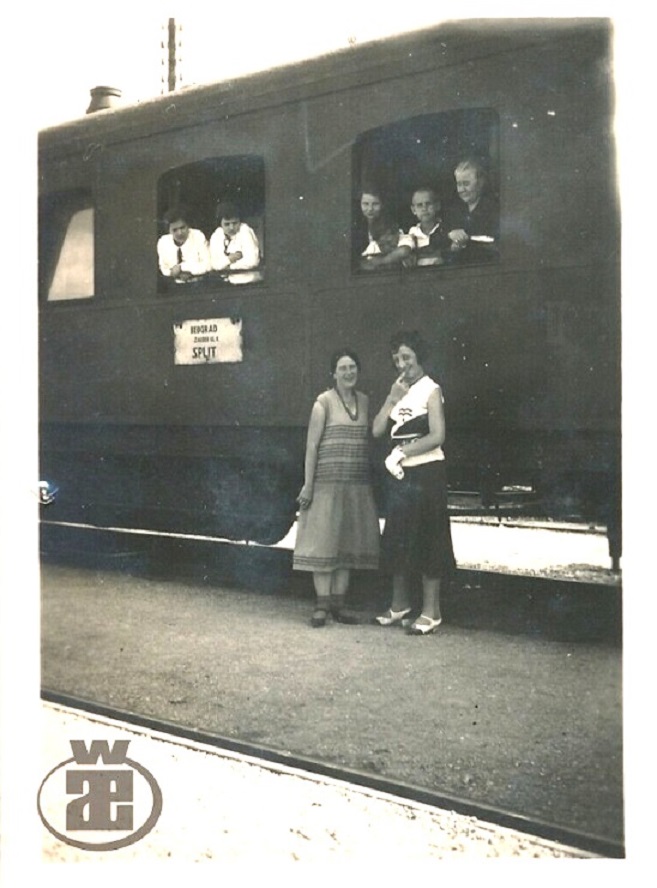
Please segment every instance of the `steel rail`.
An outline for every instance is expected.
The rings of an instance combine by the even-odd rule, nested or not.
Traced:
[[[332,765],[322,761],[241,741],[156,718],[117,708],[42,687],[41,699],[46,702],[129,724],[144,729],[258,759],[269,764],[282,765],[359,786],[483,821],[504,828],[513,830],[603,858],[623,859],[626,855],[623,843],[616,840],[577,831],[499,808],[363,772]]]

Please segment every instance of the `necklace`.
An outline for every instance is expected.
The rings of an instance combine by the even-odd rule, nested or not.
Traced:
[[[359,411],[358,410],[358,400],[357,395],[354,391],[355,409],[352,411],[347,405],[338,388],[336,387],[336,391],[341,402],[350,419],[354,422],[358,420]]]

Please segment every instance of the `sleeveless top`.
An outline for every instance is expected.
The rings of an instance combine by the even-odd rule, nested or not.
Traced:
[[[425,375],[416,382],[412,384],[408,392],[397,403],[390,412],[391,429],[390,433],[393,444],[400,444],[420,438],[429,433],[428,407],[428,399],[434,391],[438,390],[444,404],[444,399],[439,385],[429,377]],[[446,458],[440,445],[421,455],[405,457],[401,463],[402,467],[411,467]]]
[[[324,431],[319,445],[315,479],[316,483],[345,483],[370,484],[370,475],[368,440],[369,430],[367,413],[368,401],[365,395],[355,391],[358,407],[358,419],[353,421],[346,412],[335,389],[331,389],[320,394],[317,399],[325,409],[326,419]]]

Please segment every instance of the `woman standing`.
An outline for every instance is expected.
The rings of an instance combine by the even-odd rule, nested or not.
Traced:
[[[293,565],[296,570],[312,571],[316,595],[316,605],[310,624],[315,627],[324,626],[329,613],[339,622],[357,622],[356,618],[343,610],[352,569],[377,569],[379,554],[379,524],[370,481],[368,451],[368,397],[355,389],[361,362],[353,350],[345,348],[335,352],[331,359],[331,372],[335,385],[318,396],[312,408],[307,437],[304,484],[298,497],[300,509]]]
[[[390,344],[393,361],[399,374],[373,424],[373,436],[380,437],[389,432],[394,448],[385,463],[391,475],[385,528],[382,540],[382,554],[384,565],[394,577],[391,607],[375,619],[381,626],[408,625],[410,634],[425,635],[435,632],[441,623],[440,600],[441,585],[455,567],[447,503],[447,488],[444,452],[445,424],[442,393],[439,385],[424,372],[426,346],[419,333],[402,331],[392,337]],[[408,617],[411,611],[409,581],[410,573],[419,571],[422,575],[423,597],[422,613],[413,621]]]

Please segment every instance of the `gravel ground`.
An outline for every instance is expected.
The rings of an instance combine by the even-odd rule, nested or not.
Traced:
[[[577,859],[591,856],[577,850],[457,814],[398,799],[391,796],[281,766],[270,765],[242,756],[142,731],[128,725],[49,704],[43,704],[44,767],[46,771],[71,756],[69,738],[103,737],[111,746],[116,739],[130,740],[129,758],[148,769],[162,790],[163,812],[151,832],[133,845],[111,851],[80,850],[60,841],[43,828],[43,859],[54,862],[141,863],[157,862],[184,863],[208,862],[227,866],[247,864],[257,858],[260,864],[330,863],[337,861],[368,864],[383,870],[396,864],[421,864],[439,860],[508,858],[539,859]],[[44,815],[50,824],[64,833],[61,795],[42,793]],[[108,841],[107,833],[93,836],[93,841]],[[75,833],[75,838],[91,839],[89,834]],[[110,838],[122,838],[125,833],[115,833]]]
[[[420,786],[613,840],[622,839],[621,653],[617,646],[558,641],[445,626],[439,635],[419,639],[371,625],[309,628],[310,601],[295,596],[269,596],[192,582],[155,581],[121,574],[48,566],[43,568],[43,684],[47,688],[243,741]]]

